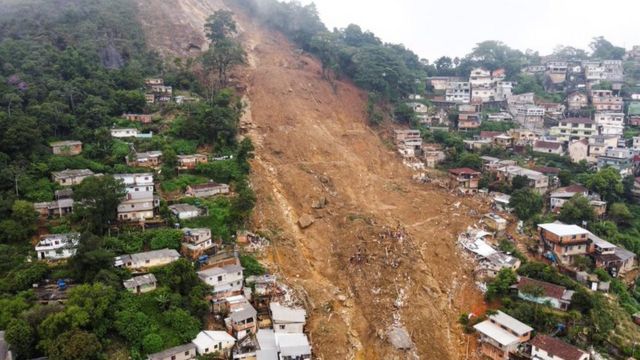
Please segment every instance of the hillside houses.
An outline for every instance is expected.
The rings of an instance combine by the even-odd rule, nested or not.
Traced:
[[[149,151],[147,152],[136,152],[133,156],[129,155],[126,156],[126,162],[128,166],[135,167],[144,167],[155,168],[161,165],[162,151]]]
[[[519,277],[518,282],[514,287],[517,289],[519,298],[529,301],[541,304],[547,304],[556,309],[566,311],[569,307],[575,291],[565,289],[565,287],[525,277]]]
[[[497,311],[495,315],[490,315],[486,320],[473,326],[479,336],[479,349],[482,355],[493,360],[505,360],[510,359],[510,354],[517,352],[519,345],[529,340],[532,336],[533,328],[506,314],[501,311]]]
[[[194,154],[190,155],[177,155],[178,166],[178,170],[191,170],[195,169],[197,165],[202,164],[206,164],[208,161],[208,156],[203,154]]]
[[[54,142],[50,143],[50,146],[54,155],[63,156],[70,156],[79,155],[82,151],[82,145],[83,145],[81,141],[70,140],[68,141],[62,141]]]
[[[52,180],[58,184],[62,186],[72,186],[80,184],[85,178],[102,174],[96,174],[92,171],[88,169],[81,169],[73,170],[67,169],[62,171],[52,172]]]
[[[39,260],[58,260],[70,258],[75,255],[80,239],[80,233],[68,233],[66,234],[51,234],[42,236],[35,247],[35,251]]]
[[[210,182],[202,184],[188,185],[185,192],[185,196],[200,198],[205,198],[210,197],[221,194],[227,194],[230,192],[230,188],[228,184],[220,184],[210,181]]]
[[[179,259],[180,257],[179,253],[175,250],[171,249],[162,249],[145,252],[123,255],[115,257],[114,262],[114,267],[121,267],[136,270],[148,269],[152,267],[163,266],[171,263]]]
[[[142,221],[154,218],[154,209],[159,206],[159,197],[154,196],[154,191],[153,174],[149,173],[138,173],[136,174],[118,174],[114,175],[115,179],[122,181],[125,186],[126,195],[122,202],[118,205],[117,212],[118,219],[122,221]]]

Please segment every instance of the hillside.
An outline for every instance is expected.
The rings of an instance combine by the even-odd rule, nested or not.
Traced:
[[[281,276],[306,295],[307,306],[311,313],[310,334],[318,358],[330,359],[341,358],[381,359],[404,357],[385,340],[387,330],[395,323],[406,327],[415,345],[415,356],[430,359],[465,359],[468,346],[457,323],[458,315],[483,302],[473,283],[470,264],[464,261],[455,244],[456,234],[473,223],[482,204],[472,199],[459,199],[432,185],[422,185],[412,182],[411,173],[385,144],[379,135],[366,126],[363,111],[367,95],[348,82],[338,81],[335,90],[322,78],[319,60],[298,52],[283,36],[257,24],[240,9],[214,0],[182,0],[175,3],[160,1],[138,0],[147,41],[166,57],[189,55],[189,48],[204,47],[203,22],[215,9],[228,6],[234,12],[241,27],[241,39],[249,55],[250,66],[236,77],[246,90],[245,100],[249,107],[243,119],[256,146],[252,180],[258,199],[253,221],[256,228],[268,234],[273,243],[265,260]],[[316,219],[310,227],[302,230],[296,222],[306,213]],[[312,206],[321,199],[327,199],[325,206]]]

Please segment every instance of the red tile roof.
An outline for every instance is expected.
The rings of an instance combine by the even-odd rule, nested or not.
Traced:
[[[562,299],[565,292],[566,288],[561,286],[542,281],[537,280],[525,277],[521,277],[516,287],[520,290],[524,286],[530,286],[542,288],[546,297],[558,299]]]
[[[589,190],[585,187],[579,184],[573,184],[566,187],[560,188],[553,192],[558,192],[577,193],[584,193],[588,191]]]
[[[534,148],[554,149],[562,148],[562,144],[557,142],[552,142],[540,140],[539,140],[534,143]]]
[[[565,360],[580,360],[586,353],[578,348],[556,338],[545,335],[539,335],[530,341],[531,345],[532,345],[547,352],[550,357],[556,357]]]
[[[465,174],[469,175],[480,174],[479,172],[470,168],[456,168],[454,169],[450,169],[449,172],[450,174],[457,175],[461,175]]]
[[[560,168],[552,167],[534,167],[531,169],[540,172],[544,174],[551,174],[558,175],[561,170]]]
[[[595,122],[589,118],[567,118],[563,120],[560,120],[561,123],[582,124],[591,124]]]
[[[482,139],[486,139],[495,137],[504,133],[497,131],[481,131],[480,134],[480,138]]]

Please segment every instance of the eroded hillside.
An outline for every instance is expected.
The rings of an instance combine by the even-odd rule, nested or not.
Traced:
[[[335,89],[321,78],[321,66],[316,59],[300,53],[282,36],[255,23],[242,10],[216,0],[138,0],[148,41],[166,56],[185,56],[191,48],[204,46],[202,27],[206,17],[222,6],[234,11],[241,26],[241,38],[250,58],[250,65],[236,76],[246,88],[246,102],[250,105],[244,119],[256,147],[252,181],[258,195],[254,221],[255,229],[268,233],[273,243],[264,261],[304,295],[311,316],[309,327],[315,353],[321,359],[385,359],[418,357],[424,359],[466,359],[470,348],[457,323],[459,313],[472,309],[483,301],[473,285],[471,264],[465,262],[455,244],[457,233],[476,221],[483,205],[472,199],[460,199],[435,186],[413,183],[410,171],[376,133],[366,126],[363,112],[366,96],[351,83],[338,81]],[[386,333],[393,324],[406,327],[415,346],[412,351],[400,352],[390,345]],[[314,217],[314,224],[302,230],[297,222],[304,215]]]

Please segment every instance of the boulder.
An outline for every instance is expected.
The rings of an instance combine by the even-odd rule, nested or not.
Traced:
[[[308,214],[304,214],[303,216],[299,218],[298,222],[299,226],[303,229],[307,228],[313,224],[315,220],[312,216]]]

